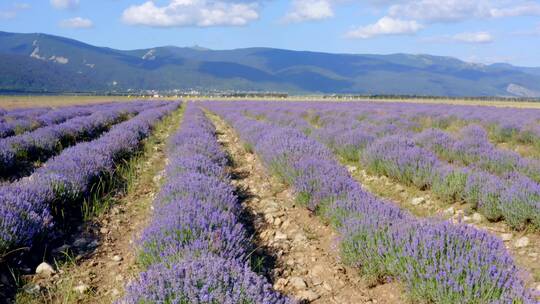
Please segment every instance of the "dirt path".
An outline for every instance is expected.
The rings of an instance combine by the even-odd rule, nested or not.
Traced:
[[[236,178],[232,181],[238,189],[242,189],[245,198],[242,202],[250,215],[255,235],[254,240],[258,248],[255,253],[259,257],[260,267],[253,265],[266,274],[273,283],[275,289],[309,303],[402,303],[400,288],[396,283],[382,285],[370,290],[355,270],[340,264],[335,231],[303,207],[296,205],[292,191],[275,177],[268,175],[260,160],[253,154],[246,151],[242,143],[232,129],[222,120],[215,115],[209,114],[218,131],[218,139],[233,160],[232,175]]]
[[[49,277],[32,276],[29,282],[17,296],[17,303],[111,303],[123,295],[125,283],[137,275],[138,271],[133,243],[146,224],[151,212],[151,203],[159,188],[166,163],[165,147],[168,138],[178,127],[181,117],[182,110],[179,110],[159,125],[145,144],[145,152],[134,160],[136,167],[133,173],[134,178],[126,193],[115,199],[113,207],[80,227],[80,233],[60,249],[72,252],[61,265],[55,268],[57,273]]]
[[[474,226],[479,229],[486,230],[500,237],[505,243],[506,247],[511,253],[520,267],[530,273],[532,277],[527,279],[531,287],[540,290],[540,235],[538,232],[526,230],[520,232],[512,230],[504,221],[494,222],[490,222],[479,213],[469,210],[468,205],[457,202],[451,204],[441,201],[429,190],[422,191],[415,187],[410,187],[383,176],[379,176],[371,175],[360,167],[355,166],[348,164],[347,168],[353,177],[369,191],[379,197],[393,201],[402,208],[407,209],[417,216],[421,217],[436,216],[442,217],[456,222],[461,221]]]

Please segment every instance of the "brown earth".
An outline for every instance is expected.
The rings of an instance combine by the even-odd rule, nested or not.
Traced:
[[[232,183],[244,194],[243,204],[249,213],[254,229],[254,241],[258,248],[254,253],[257,257],[252,265],[257,271],[257,268],[269,278],[277,290],[308,303],[406,303],[398,283],[385,284],[370,289],[365,281],[358,275],[358,271],[340,263],[337,235],[332,228],[302,206],[297,205],[292,190],[275,177],[269,174],[258,157],[245,149],[243,144],[229,125],[217,116],[208,114],[217,128],[219,141],[232,159],[231,173],[235,178]]]

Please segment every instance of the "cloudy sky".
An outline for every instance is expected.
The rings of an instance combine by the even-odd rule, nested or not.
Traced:
[[[91,44],[122,49],[145,48],[164,45],[190,46],[197,45],[215,49],[224,49],[259,46],[341,53],[374,53],[379,54],[400,53],[428,54],[453,56],[469,61],[486,63],[505,62],[527,66],[540,66],[540,0],[282,0],[36,0],[18,1],[0,0],[0,30],[14,32],[41,32],[75,38]]]

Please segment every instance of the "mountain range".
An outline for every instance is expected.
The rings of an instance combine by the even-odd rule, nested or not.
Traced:
[[[318,94],[382,94],[448,96],[495,96],[540,97],[540,68],[520,67],[501,63],[488,65],[466,62],[455,58],[426,55],[397,54],[385,55],[339,54],[266,48],[248,48],[228,50],[212,50],[199,47],[180,47],[168,46],[134,50],[120,50],[104,47],[97,47],[71,39],[39,33],[31,34],[0,32],[0,92],[96,92],[154,90],[224,90],[285,92],[293,94],[313,93]]]

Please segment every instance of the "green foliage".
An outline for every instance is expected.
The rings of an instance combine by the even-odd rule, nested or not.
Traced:
[[[431,186],[431,190],[444,202],[451,203],[463,200],[463,193],[466,185],[467,179],[467,175],[463,172],[459,170],[453,170],[451,173],[443,177],[439,176],[435,176],[433,179],[433,182]]]

